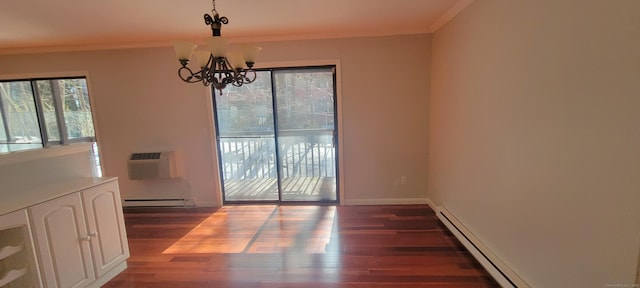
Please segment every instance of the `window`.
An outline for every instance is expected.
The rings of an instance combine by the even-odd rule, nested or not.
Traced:
[[[65,144],[75,142],[95,142],[95,136],[93,120],[87,86],[86,77],[71,77],[67,78],[27,79],[0,81],[0,153],[17,151]]]
[[[335,66],[317,66],[315,67],[295,67],[260,69],[256,72],[256,80],[252,84],[239,87],[227,86],[221,93],[215,90],[215,115],[218,138],[219,163],[223,192],[224,203],[245,202],[319,202],[334,203],[338,201],[339,183],[336,175],[338,170],[337,129],[336,83]]]

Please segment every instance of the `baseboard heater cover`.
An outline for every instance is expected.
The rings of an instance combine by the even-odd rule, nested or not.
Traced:
[[[124,199],[123,203],[123,207],[182,207],[186,206],[187,200],[178,198],[172,198],[168,199]]]
[[[523,280],[501,260],[468,229],[450,212],[445,207],[438,207],[436,212],[437,216],[440,220],[469,251],[474,257],[502,287],[523,288],[530,288],[530,286]]]

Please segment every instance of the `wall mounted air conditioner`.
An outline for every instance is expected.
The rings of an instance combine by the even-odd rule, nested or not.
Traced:
[[[133,153],[128,161],[128,169],[129,179],[134,180],[161,179],[167,179],[178,178],[178,174],[176,162],[176,156],[174,151],[168,151],[165,152]]]

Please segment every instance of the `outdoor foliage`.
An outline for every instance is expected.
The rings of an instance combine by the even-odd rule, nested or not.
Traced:
[[[228,87],[224,89],[222,95],[216,95],[216,104],[221,134],[239,132],[272,132],[274,123],[271,74],[273,73],[278,122],[279,129],[284,130],[315,129],[333,129],[334,110],[333,75],[331,71],[315,72],[277,71],[259,71],[255,82],[238,87]]]
[[[0,129],[0,143],[43,143],[40,124],[43,124],[50,141],[61,141],[61,130],[59,125],[65,125],[68,139],[94,137],[94,128],[86,81],[83,77],[75,79],[58,79],[14,81],[0,82],[0,102],[1,106]],[[38,96],[41,106],[44,123],[39,123],[35,95]],[[57,114],[61,114],[64,123],[58,123]]]

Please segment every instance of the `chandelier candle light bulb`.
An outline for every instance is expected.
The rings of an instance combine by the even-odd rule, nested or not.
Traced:
[[[195,50],[197,45],[192,42],[184,41],[175,41],[173,42],[176,55],[181,66],[178,70],[179,77],[185,82],[192,83],[201,82],[206,86],[212,85],[216,89],[220,91],[230,84],[237,87],[247,83],[252,83],[256,78],[256,73],[253,68],[257,54],[260,52],[261,48],[256,46],[247,46],[242,49],[242,52],[227,52],[227,40],[221,36],[221,26],[228,23],[228,18],[220,16],[215,7],[215,0],[212,0],[212,15],[206,14],[204,16],[205,24],[210,25],[212,32],[212,37],[206,40],[208,50]],[[195,72],[187,66],[193,54],[201,70]]]

